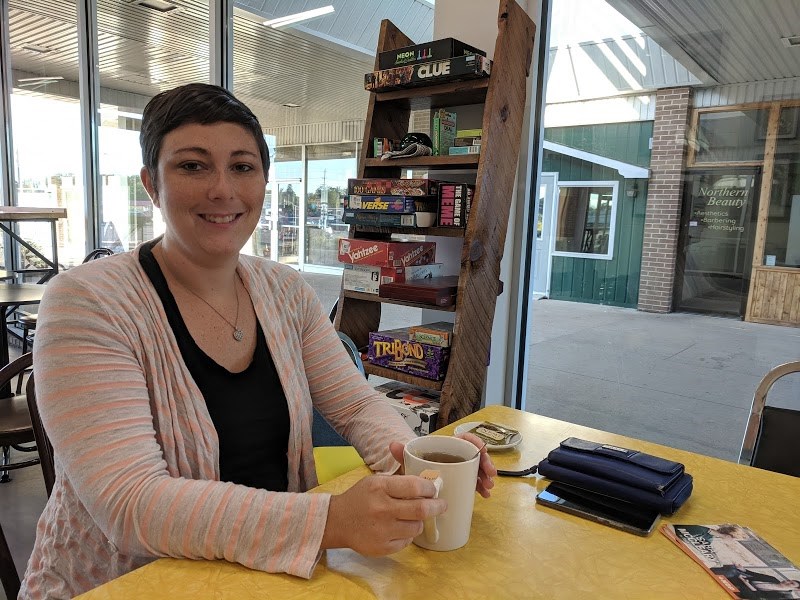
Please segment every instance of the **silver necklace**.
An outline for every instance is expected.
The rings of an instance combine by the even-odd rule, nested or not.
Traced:
[[[180,282],[173,278],[179,285],[203,302],[210,308],[234,330],[232,335],[235,341],[241,342],[244,336],[244,332],[238,327],[238,323],[240,304],[238,290],[236,287],[236,279],[234,285],[236,297],[236,313],[235,322],[231,323],[228,319],[213,306],[203,298],[196,293],[191,289]],[[241,279],[237,271],[236,274],[237,279],[241,280]]]

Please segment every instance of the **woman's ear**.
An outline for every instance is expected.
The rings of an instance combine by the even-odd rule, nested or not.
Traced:
[[[140,177],[143,185],[154,205],[158,208],[160,208],[156,186],[154,181],[148,168],[143,166],[140,171]]]

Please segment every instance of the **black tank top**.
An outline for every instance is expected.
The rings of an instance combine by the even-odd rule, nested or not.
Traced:
[[[139,261],[158,293],[185,363],[204,398],[218,435],[220,448],[220,480],[275,491],[286,491],[288,486],[288,464],[287,453],[290,423],[287,401],[261,327],[257,321],[257,342],[252,362],[243,372],[232,373],[211,359],[194,341],[182,317],[152,250],[160,238],[141,246]]]

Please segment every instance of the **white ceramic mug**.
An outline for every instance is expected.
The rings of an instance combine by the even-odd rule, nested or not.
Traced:
[[[445,513],[425,522],[425,531],[414,539],[414,544],[427,549],[441,551],[453,550],[464,546],[469,538],[480,458],[477,446],[460,438],[445,436],[431,435],[413,439],[406,444],[404,452],[404,463],[405,473],[411,475],[419,475],[426,470],[438,471],[441,482],[438,496],[447,501],[447,509]],[[438,452],[462,458],[462,462],[436,462],[421,458],[432,452]]]

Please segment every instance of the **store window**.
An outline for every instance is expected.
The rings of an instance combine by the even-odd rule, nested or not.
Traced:
[[[209,29],[208,2],[201,0],[185,0],[180,10],[162,12],[141,3],[98,3],[99,68],[101,85],[101,100],[99,138],[99,167],[102,180],[102,203],[99,217],[101,237],[100,244],[115,251],[125,251],[164,232],[165,227],[159,210],[154,208],[141,182],[139,174],[142,163],[139,135],[143,108],[152,97],[162,91],[191,82],[207,82],[209,78]],[[137,23],[136,31],[131,31],[129,23]]]
[[[768,266],[791,267],[800,268],[800,147],[798,133],[798,121],[800,117],[800,106],[781,108],[778,127],[772,189],[767,220],[767,229],[764,253],[764,264]]]
[[[577,182],[571,183],[559,182],[558,204],[556,214],[556,234],[554,255],[563,256],[581,256],[585,258],[608,259],[613,258],[613,247],[616,199],[618,186],[618,182]]]
[[[762,109],[700,112],[698,116],[695,159],[695,163],[722,163],[762,161],[764,156],[764,143],[767,131],[768,110]]]
[[[66,208],[68,218],[57,221],[57,241],[59,261],[64,267],[79,263],[85,254],[86,225],[82,176],[83,164],[78,84],[77,15],[75,4],[67,2],[54,4],[46,0],[33,0],[29,2],[11,2],[8,8],[12,74],[11,119],[13,133],[14,173],[18,206]],[[19,234],[46,256],[52,256],[51,226],[47,223],[22,223],[17,225]],[[22,268],[43,268],[35,256],[24,252],[20,258]]]
[[[316,145],[307,147],[308,165],[308,183],[306,205],[305,238],[306,247],[305,262],[312,265],[340,267],[337,258],[338,240],[348,235],[349,227],[342,220],[344,208],[344,198],[347,192],[347,180],[356,176],[356,143],[328,145]]]

